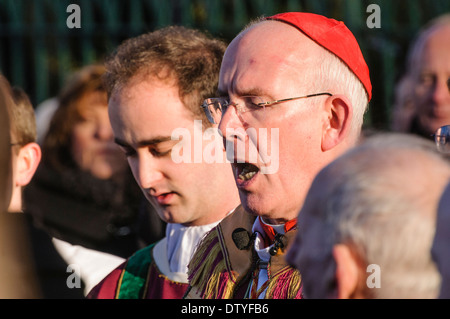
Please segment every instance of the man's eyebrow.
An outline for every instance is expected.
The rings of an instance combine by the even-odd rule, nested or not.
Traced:
[[[253,89],[241,90],[236,90],[236,92],[235,92],[237,96],[264,96],[264,91],[259,88],[251,88]],[[225,97],[229,96],[228,92],[217,90],[216,93],[218,97]]]
[[[137,143],[137,147],[139,147],[153,145],[163,142],[168,141],[172,139],[171,136],[157,136],[157,137],[145,140],[142,140]],[[131,147],[128,143],[118,138],[114,138],[115,143],[123,147]]]
[[[216,92],[216,96],[219,97],[223,97],[228,96],[228,92],[226,92],[221,90],[217,90]]]
[[[129,145],[125,142],[121,140],[118,138],[114,138],[114,142],[120,146],[124,147],[128,147]]]
[[[251,89],[243,90],[237,90],[236,92],[238,96],[264,96],[265,94],[262,89],[258,88],[249,88]]]

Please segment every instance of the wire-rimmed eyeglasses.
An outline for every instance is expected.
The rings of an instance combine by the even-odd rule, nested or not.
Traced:
[[[434,138],[438,151],[444,153],[450,153],[450,125],[446,125],[441,127],[436,130],[435,134],[432,134],[432,138],[433,136]]]
[[[280,103],[300,99],[325,95],[332,96],[332,93],[325,92],[303,96],[276,100],[268,102],[263,100],[260,96],[241,96],[240,98],[243,102],[242,104],[233,102],[230,101],[229,97],[221,97],[205,99],[202,105],[209,121],[214,124],[219,124],[222,117],[230,105],[235,107],[237,112],[241,117],[243,113],[252,112],[255,118],[260,120],[264,118],[265,113],[264,111],[266,106],[271,106]]]

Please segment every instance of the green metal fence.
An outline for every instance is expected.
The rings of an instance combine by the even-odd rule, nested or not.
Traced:
[[[23,87],[29,94],[35,105],[57,94],[67,75],[83,65],[102,60],[108,54],[124,39],[168,25],[175,24],[188,26],[208,31],[212,34],[229,41],[251,20],[261,15],[268,15],[288,11],[304,11],[322,14],[343,21],[354,33],[360,44],[370,68],[374,95],[366,121],[367,125],[385,129],[389,120],[395,83],[403,70],[406,51],[410,42],[421,26],[434,17],[450,10],[450,0],[258,0],[56,0],[0,0],[0,71],[15,85]],[[378,4],[381,10],[381,28],[369,29],[365,21],[370,14],[365,11],[370,4]],[[66,21],[70,14],[66,8],[71,4],[78,4],[81,10],[81,29],[68,29]]]

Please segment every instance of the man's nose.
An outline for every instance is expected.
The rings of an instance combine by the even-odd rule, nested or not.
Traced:
[[[245,149],[247,138],[247,133],[245,130],[245,123],[240,115],[237,110],[235,106],[230,106],[223,115],[222,119],[219,125],[219,129],[223,137],[223,141],[226,152],[226,156],[228,160],[233,163],[237,160],[245,159]]]
[[[153,188],[161,181],[164,176],[158,164],[154,159],[149,159],[148,156],[141,156],[137,160],[138,163],[135,164],[136,169],[135,176],[138,182],[142,189],[148,189]]]
[[[219,124],[219,130],[224,138],[225,139],[231,141],[236,140],[234,139],[244,140],[244,124],[243,120],[241,116],[238,112],[236,106],[230,105],[222,116],[222,118]]]

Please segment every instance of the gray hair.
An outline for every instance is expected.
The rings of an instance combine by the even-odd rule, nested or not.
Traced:
[[[361,82],[342,60],[332,53],[324,49],[318,68],[318,71],[315,76],[316,81],[310,81],[315,84],[314,91],[315,92],[331,91],[332,94],[341,94],[347,97],[350,101],[353,107],[353,114],[351,130],[351,135],[356,139],[359,137],[364,120],[364,115],[368,108],[368,96],[366,90]]]
[[[323,55],[317,59],[317,65],[311,66],[309,75],[311,78],[309,82],[312,85],[308,89],[315,93],[326,92],[345,95],[350,101],[353,107],[353,116],[351,130],[351,135],[355,142],[359,137],[364,120],[364,115],[368,108],[368,95],[362,83],[358,78],[341,59],[323,47]],[[244,33],[252,27],[261,22],[266,21],[264,15],[254,20],[250,21],[240,33],[235,38],[242,37]]]
[[[390,133],[383,133],[368,138],[361,145],[348,152],[321,171],[311,187],[321,187],[322,200],[316,204],[316,212],[307,212],[317,215],[324,223],[324,230],[330,231],[325,249],[330,253],[334,244],[347,244],[366,266],[373,264],[380,266],[381,272],[381,289],[369,288],[365,291],[369,297],[385,299],[390,298],[436,298],[439,292],[440,276],[431,256],[431,247],[435,231],[437,206],[442,192],[450,177],[450,165],[437,151],[432,142],[416,136]],[[322,284],[333,279],[324,278]],[[326,183],[317,184],[324,179]]]

